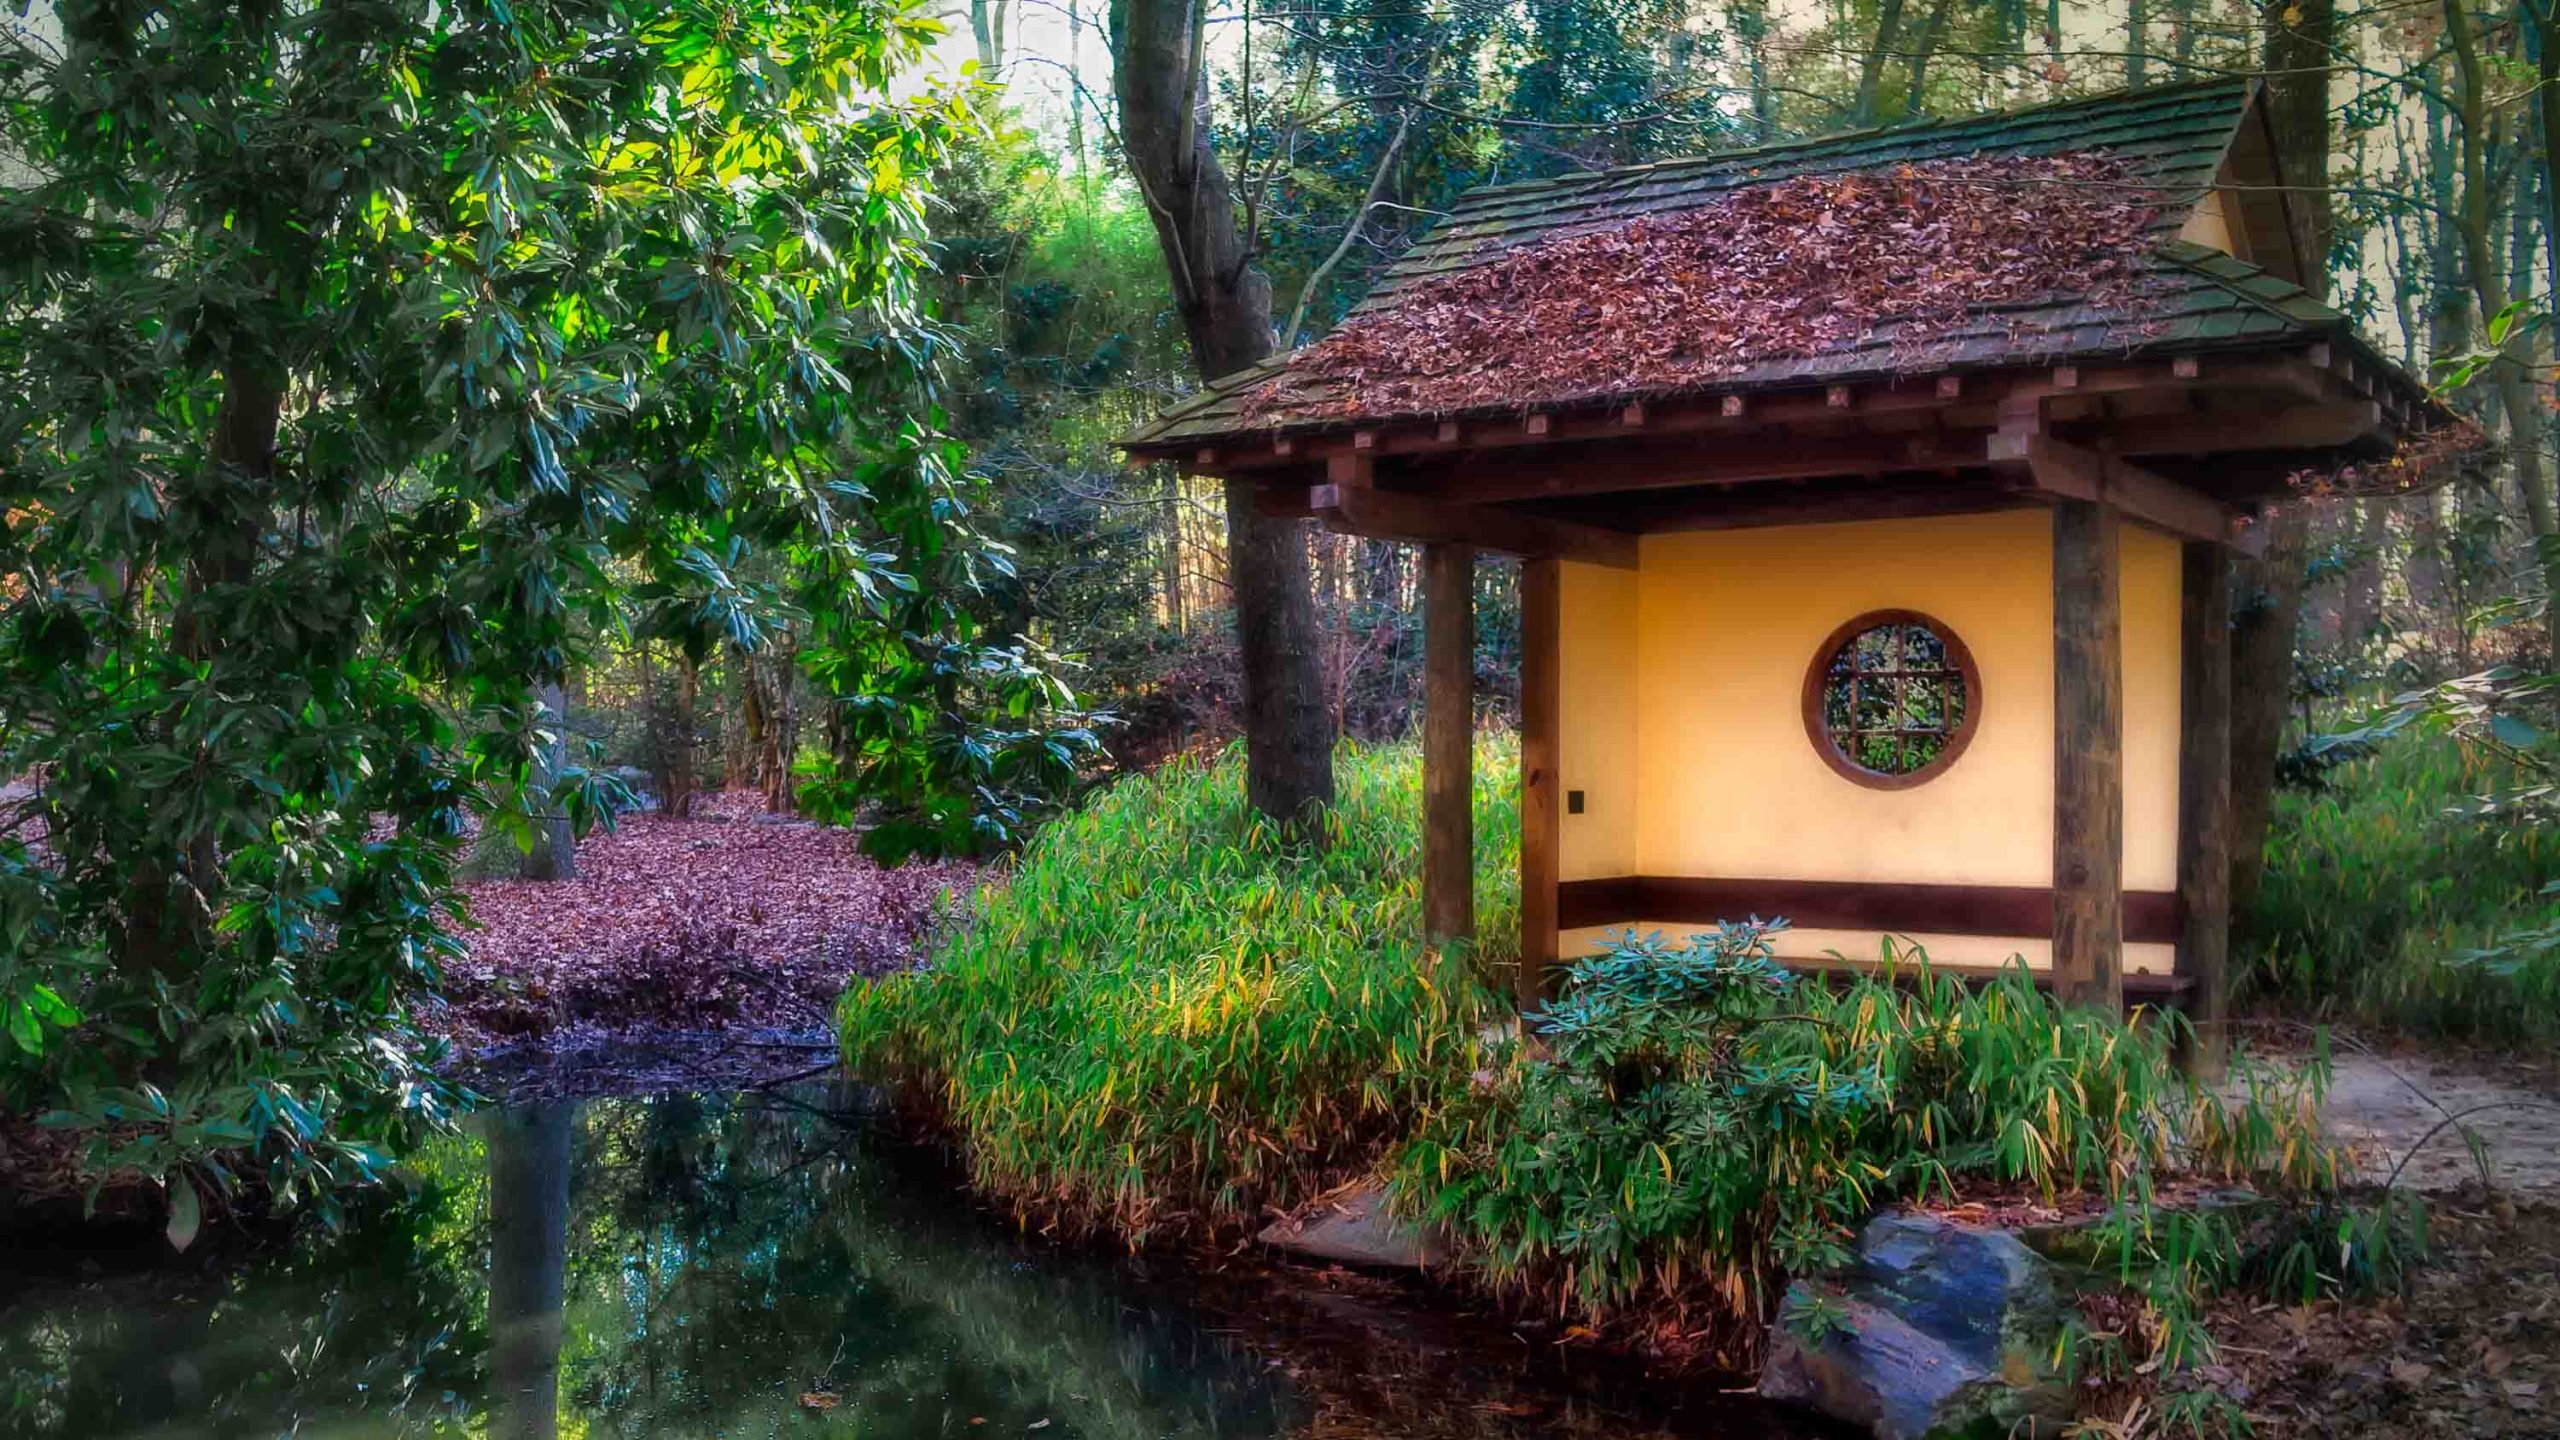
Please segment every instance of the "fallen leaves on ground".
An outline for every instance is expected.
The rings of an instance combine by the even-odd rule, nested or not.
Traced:
[[[2138,316],[2156,197],[2120,159],[2088,153],[1951,159],[1850,174],[1805,176],[1740,189],[1700,207],[1556,234],[1415,286],[1384,308],[1355,318],[1292,358],[1288,370],[1249,397],[1245,411],[1255,422],[1339,420],[1667,391],[1707,384],[1756,364],[1853,346],[1891,324],[1895,346],[1915,344],[1998,309],[2067,294],[2095,312]]]
[[[2230,1380],[2221,1388],[2239,1398],[2265,1437],[2560,1437],[2560,1325],[2560,1205],[2487,1201],[2476,1191],[2438,1201],[2432,1222],[2434,1262],[2419,1272],[2405,1301],[2296,1308],[2233,1297],[2218,1306],[2211,1322]]]
[[[470,1043],[539,1036],[573,1027],[622,1026],[820,1028],[848,979],[914,964],[916,943],[941,909],[976,886],[977,867],[956,862],[883,868],[859,853],[854,832],[761,813],[752,796],[700,796],[694,819],[635,814],[579,844],[577,879],[560,882],[486,880],[463,887],[478,928],[462,935],[470,953],[448,971],[449,1027]]]

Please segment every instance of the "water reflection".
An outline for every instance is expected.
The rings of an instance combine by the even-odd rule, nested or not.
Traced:
[[[1283,1301],[1260,1279],[1228,1287],[1025,1239],[972,1210],[934,1159],[876,1139],[825,1101],[753,1094],[529,1107],[493,1113],[419,1159],[420,1198],[333,1235],[136,1274],[30,1282],[0,1293],[0,1436],[83,1437],[322,1434],[337,1436],[467,1435],[519,1440],[605,1436],[1194,1437],[1647,1434],[1665,1423],[1514,1376],[1513,1339],[1396,1338],[1400,1309],[1353,1284]],[[1734,1436],[1772,1433],[1765,1411],[1720,1410],[1705,1428]]]
[[[569,1162],[573,1106],[552,1104],[500,1111],[488,1123],[489,1316],[492,1434],[502,1440],[556,1440],[558,1385],[563,1334],[569,1207]]]

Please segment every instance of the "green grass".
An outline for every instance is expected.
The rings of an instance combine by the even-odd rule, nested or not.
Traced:
[[[1406,1135],[1427,1100],[1463,1083],[1483,1061],[1476,1033],[1502,1006],[1465,965],[1429,966],[1419,948],[1419,763],[1414,747],[1346,748],[1336,759],[1338,799],[1321,846],[1289,842],[1246,806],[1239,754],[1205,765],[1187,760],[1124,782],[1047,828],[938,946],[926,970],[854,987],[841,1005],[841,1035],[851,1064],[909,1080],[937,1099],[980,1184],[1052,1218],[1107,1222],[1135,1237],[1174,1221],[1235,1222],[1304,1198]],[[1493,738],[1480,744],[1476,769],[1477,913],[1487,969],[1508,970],[1516,952],[1516,745]]]
[[[1131,778],[1045,830],[948,931],[923,971],[856,985],[839,1011],[848,1061],[936,1103],[980,1185],[1039,1221],[1110,1228],[1134,1241],[1182,1229],[1231,1232],[1358,1174],[1390,1175],[1397,1205],[1447,1226],[1473,1275],[1491,1288],[1604,1325],[1691,1336],[1690,1353],[1747,1359],[1786,1279],[1839,1263],[1858,1222],[1876,1205],[1978,1181],[2100,1193],[2122,1203],[2105,1262],[2148,1306],[2143,1348],[2175,1370],[2210,1351],[2195,1322],[2200,1295],[2264,1247],[2172,1224],[2148,1203],[2157,1179],[2199,1169],[2327,1195],[2337,1162],[2310,1127],[2320,1074],[2249,1071],[2248,1098],[2231,1106],[2178,1077],[2169,1027],[2057,1006],[2020,971],[1971,989],[1905,951],[1898,976],[1824,982],[1787,973],[1752,926],[1692,944],[1631,943],[1579,962],[1532,1044],[1511,1039],[1507,998],[1462,961],[1434,967],[1418,946],[1420,776],[1415,749],[1347,749],[1336,759],[1339,798],[1322,845],[1285,840],[1248,811],[1238,755]],[[1516,957],[1516,747],[1505,738],[1479,746],[1476,799],[1479,929],[1504,947],[1475,959],[1501,983]],[[2391,1247],[2373,1244],[2371,1272],[2392,1271]]]
[[[2261,890],[2237,937],[2247,992],[2282,1006],[2424,1032],[2497,1039],[2546,1039],[2560,1032],[2560,947],[2542,934],[2560,922],[2560,899],[2543,892],[2560,878],[2560,839],[2527,808],[2487,817],[2471,812],[2474,797],[2506,790],[2516,782],[2499,762],[2467,752],[2448,736],[2413,735],[2387,742],[2372,755],[2329,771],[2325,789],[2279,795]]]

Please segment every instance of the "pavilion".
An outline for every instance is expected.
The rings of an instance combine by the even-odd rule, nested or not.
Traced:
[[[2016,954],[2070,998],[2105,1004],[2186,996],[2218,1021],[2228,924],[2231,552],[2260,546],[2265,511],[2302,473],[2391,466],[2451,417],[2340,314],[2308,294],[2258,85],[2230,79],[1472,191],[1328,339],[1229,378],[1127,440],[1130,454],[1251,482],[1260,504],[1350,534],[1422,544],[1426,617],[1425,921],[1435,940],[1470,939],[1472,577],[1479,549],[1522,556],[1522,1001],[1603,929],[1785,915],[1792,960],[1876,956],[1882,935],[1912,936],[1944,967],[1991,967]]]

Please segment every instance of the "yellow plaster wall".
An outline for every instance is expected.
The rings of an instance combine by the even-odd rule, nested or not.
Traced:
[[[1561,817],[1559,875],[1567,881],[1638,873],[1635,823],[1639,761],[1636,691],[1637,575],[1629,571],[1569,562],[1560,565],[1560,627],[1559,774],[1564,788],[1584,791],[1585,812]]]
[[[1982,515],[1646,536],[1636,575],[1565,566],[1561,785],[1586,791],[1586,814],[1565,817],[1560,871],[1568,880],[1621,874],[2043,886],[2051,876],[2052,714],[2050,514],[2025,509]],[[1876,790],[1845,780],[1816,753],[1801,721],[1801,685],[1816,648],[1845,619],[1879,608],[1919,609],[1946,624],[1970,647],[1982,676],[1979,725],[1968,749],[1945,773],[1911,790]],[[2179,633],[2179,544],[2129,524],[2121,532],[2125,700],[2125,886],[2133,891],[2175,888]],[[2050,946],[2026,937],[1924,937],[1947,963],[1996,963],[2014,953],[2045,964]],[[1875,936],[1803,931],[1787,948],[1792,954],[1873,953]],[[2127,946],[2128,970],[2169,969],[2170,946]]]

